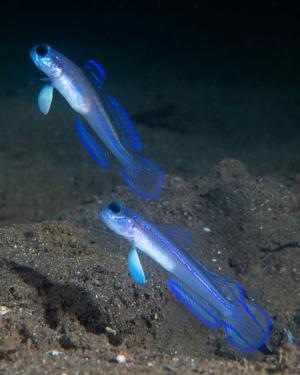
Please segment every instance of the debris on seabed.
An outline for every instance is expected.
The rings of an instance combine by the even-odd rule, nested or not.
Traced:
[[[289,329],[285,328],[284,327],[284,332],[285,332],[287,336],[289,341],[292,345],[296,345],[296,338]]]
[[[121,354],[120,354],[116,356],[116,362],[121,363],[126,363],[127,361],[127,359],[125,355]]]
[[[105,331],[109,334],[116,335],[117,333],[117,331],[116,330],[112,328],[107,326],[105,329]]]
[[[117,355],[113,360],[113,361],[121,364],[131,362],[133,361],[132,355],[131,357],[129,354],[125,354],[121,353]]]
[[[0,316],[2,316],[6,315],[6,314],[11,312],[12,310],[8,307],[4,305],[0,306]]]
[[[63,353],[63,352],[56,350],[50,350],[52,351],[48,351],[47,354],[54,357],[58,356]]]

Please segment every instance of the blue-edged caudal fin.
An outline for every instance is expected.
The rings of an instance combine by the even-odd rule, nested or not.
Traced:
[[[104,168],[108,168],[109,166],[109,153],[103,146],[103,151],[100,147],[91,136],[84,127],[79,118],[77,118],[76,121],[76,128],[77,132],[83,143],[88,151],[98,164],[102,166]]]
[[[233,303],[233,308],[232,313],[229,318],[224,317],[223,324],[228,340],[236,347],[241,350],[246,352],[255,351],[265,344],[269,336],[271,328],[271,321],[267,314],[259,307],[255,305],[247,304],[244,295],[243,290],[237,282],[222,277],[210,271],[206,270],[209,278],[211,279],[227,300]]]
[[[238,307],[238,311],[233,314],[231,318],[228,318],[223,321],[224,329],[228,339],[235,347],[245,352],[255,351],[265,344],[269,337],[272,325],[269,316],[259,307],[253,304],[241,303]]]
[[[154,162],[138,156],[134,156],[129,163],[121,168],[122,175],[129,189],[136,195],[143,199],[154,199],[159,198],[161,191],[163,183],[163,173],[161,169]]]
[[[173,279],[169,279],[170,288],[172,292],[182,303],[186,305],[189,310],[193,313],[205,324],[209,326],[217,329],[220,325],[220,316],[217,310],[213,307],[207,302],[192,291],[189,288],[178,281]]]

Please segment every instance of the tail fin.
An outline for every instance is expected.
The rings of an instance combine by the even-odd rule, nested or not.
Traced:
[[[210,278],[226,298],[229,301],[233,302],[236,307],[229,318],[223,318],[223,324],[228,340],[239,349],[246,352],[255,351],[265,344],[269,336],[272,324],[268,315],[259,307],[253,304],[247,304],[243,291],[239,284],[234,281],[222,277],[210,271],[206,270]]]
[[[259,307],[253,304],[244,303],[240,303],[238,312],[232,315],[232,318],[228,318],[223,321],[225,332],[229,341],[240,350],[247,352],[255,351],[265,344],[269,337],[272,325],[269,316]]]
[[[201,296],[192,291],[189,287],[177,280],[169,279],[170,288],[177,298],[182,302],[205,324],[214,328],[218,328],[222,320],[227,339],[231,342],[230,343],[242,351],[247,352],[255,351],[265,344],[269,337],[272,325],[269,316],[259,307],[253,304],[247,304],[245,300],[243,292],[240,286],[236,283],[221,277],[209,271],[207,271],[210,278],[222,293],[226,300],[232,302],[232,307],[230,315],[226,312],[227,308],[222,311],[218,311],[206,300],[205,296]]]
[[[157,164],[152,161],[146,159],[135,155],[128,165],[122,167],[122,174],[125,181],[131,191],[135,194],[144,199],[155,199],[160,197],[161,190],[163,183],[163,173]]]

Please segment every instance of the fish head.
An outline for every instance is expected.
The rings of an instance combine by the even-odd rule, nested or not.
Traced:
[[[121,203],[122,202],[114,201],[103,206],[100,212],[100,216],[102,220],[111,230],[125,238],[130,241],[134,241],[135,238],[138,232],[138,224],[131,210],[130,210]]]
[[[31,58],[36,66],[51,79],[59,78],[63,72],[63,65],[61,61],[60,55],[48,45],[44,44],[40,44],[31,48],[29,53]]]

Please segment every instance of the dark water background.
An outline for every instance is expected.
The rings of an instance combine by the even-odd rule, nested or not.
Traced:
[[[287,176],[298,173],[300,169],[300,129],[299,90],[300,76],[298,8],[293,2],[283,3],[279,1],[231,3],[219,1],[167,2],[86,1],[82,2],[50,1],[52,2],[13,2],[2,6],[1,17],[0,86],[0,193],[1,217],[3,222],[29,221],[47,217],[58,210],[69,206],[122,182],[117,173],[100,171],[80,144],[74,129],[75,114],[59,93],[55,97],[49,114],[46,118],[37,111],[36,97],[43,84],[40,80],[43,76],[29,59],[28,50],[34,44],[46,42],[80,65],[92,57],[104,66],[109,80],[106,88],[124,105],[132,117],[143,140],[144,153],[158,162],[166,173],[185,176],[206,175],[216,163],[225,158],[238,158],[255,174]]]

